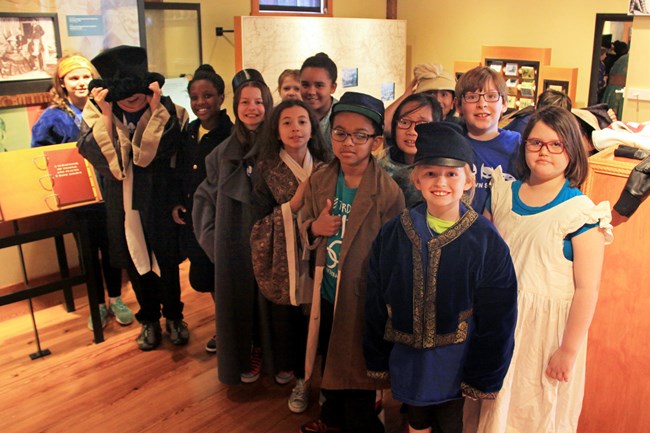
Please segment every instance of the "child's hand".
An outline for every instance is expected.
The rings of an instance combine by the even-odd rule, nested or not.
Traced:
[[[105,101],[106,97],[108,94],[109,90],[101,87],[94,87],[91,92],[91,96],[94,101],[101,110],[103,114],[112,113],[112,103]]]
[[[293,214],[297,213],[299,209],[303,207],[303,200],[305,188],[307,184],[307,181],[303,181],[305,182],[300,183],[296,190],[295,194],[289,202],[291,210]]]
[[[151,110],[153,112],[158,108],[160,104],[161,94],[161,90],[158,82],[154,81],[149,85],[149,89],[153,92],[153,95],[147,95],[147,99]]]
[[[341,215],[331,215],[330,213],[332,206],[332,202],[328,198],[325,208],[321,212],[316,220],[311,224],[311,231],[314,236],[332,236],[336,234],[340,228],[342,223]]]
[[[185,207],[181,205],[176,205],[172,210],[172,215],[174,222],[181,225],[185,225],[186,223],[184,219],[187,211]]]
[[[568,351],[560,346],[550,358],[546,371],[546,375],[550,378],[566,382],[571,378],[571,371],[575,362],[576,354]]]

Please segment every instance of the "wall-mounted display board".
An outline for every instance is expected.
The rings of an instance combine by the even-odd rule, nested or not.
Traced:
[[[323,51],[336,63],[339,73],[338,86],[334,96],[338,98],[346,91],[363,92],[385,100],[387,104],[394,100],[394,94],[401,95],[405,88],[406,42],[406,20],[338,18],[291,17],[245,16],[235,18],[236,57],[235,64],[237,69],[248,67],[259,69],[272,91],[277,87],[277,78],[284,69],[299,69],[305,59]],[[342,82],[344,70],[356,70],[355,78],[352,87],[344,87]],[[388,89],[393,89],[392,95]]]
[[[540,91],[540,68],[545,65],[549,65],[551,60],[551,48],[545,48],[507,47],[491,46],[483,46],[482,51],[482,64],[489,67],[502,74],[507,86],[507,101],[508,113],[530,106],[534,106]]]
[[[62,144],[0,153],[0,171],[3,177],[0,187],[0,221],[8,221],[57,211],[83,205],[99,202],[102,198],[96,180],[93,168],[78,152],[75,143]]]

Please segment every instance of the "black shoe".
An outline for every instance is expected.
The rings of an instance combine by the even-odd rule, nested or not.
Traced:
[[[186,323],[182,320],[172,320],[168,319],[166,322],[166,330],[169,334],[171,340],[174,345],[184,345],[188,343],[189,339],[189,331]]]
[[[140,350],[145,351],[149,351],[155,349],[161,343],[162,339],[162,332],[160,324],[158,321],[153,322],[151,321],[141,321],[141,332],[136,341]]]
[[[210,353],[216,353],[217,350],[216,345],[216,335],[209,340],[208,341],[205,346],[205,350]]]

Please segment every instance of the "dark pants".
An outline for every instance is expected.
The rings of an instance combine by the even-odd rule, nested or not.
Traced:
[[[149,272],[143,275],[138,273],[133,264],[126,269],[141,310],[134,315],[139,322],[146,321],[158,321],[161,316],[161,304],[162,306],[162,316],[171,320],[179,320],[183,318],[183,304],[181,301],[181,293],[178,266],[160,267],[161,275],[159,278],[154,272]]]
[[[295,376],[299,378],[304,378],[304,373],[307,333],[309,318],[303,312],[301,306],[280,305],[269,303],[270,322],[271,334],[271,342],[273,349],[275,371],[293,371]]]
[[[207,255],[203,254],[204,255],[195,254],[190,258],[189,281],[192,288],[198,292],[207,293],[214,293],[214,265],[210,260]]]
[[[376,390],[333,390],[321,389],[325,399],[321,409],[321,420],[329,426],[342,428],[345,433],[384,433],[384,428],[375,410]],[[322,371],[325,371],[326,362],[334,312],[333,304],[321,298],[321,316],[319,334],[319,343],[322,359]]]
[[[75,216],[86,223],[88,239],[90,246],[91,263],[87,264],[93,268],[95,277],[95,285],[99,304],[106,304],[104,286],[110,297],[117,297],[121,295],[122,273],[122,269],[113,267],[110,263],[109,246],[107,227],[106,211],[103,203],[101,203],[74,210]],[[80,251],[80,241],[75,233],[75,239],[78,251]]]
[[[92,257],[92,265],[95,270],[95,275],[96,285],[99,303],[105,303],[104,282],[109,297],[117,297],[121,295],[122,273],[121,269],[112,267],[110,263],[105,213],[103,211],[103,217],[89,212],[89,216],[97,216],[95,217],[86,218]]]
[[[409,425],[414,428],[419,430],[431,427],[433,433],[462,433],[463,427],[463,411],[464,399],[458,399],[439,404],[426,406],[418,406],[406,405],[407,414]]]

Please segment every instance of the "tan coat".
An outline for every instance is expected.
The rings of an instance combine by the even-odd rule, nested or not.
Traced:
[[[379,389],[388,385],[367,377],[362,348],[365,290],[367,277],[368,259],[372,243],[382,225],[398,214],[405,206],[403,194],[397,184],[379,167],[373,157],[362,179],[353,202],[340,252],[333,325],[329,345],[326,369],[323,373],[321,386],[326,389]],[[305,244],[309,245],[308,232],[312,223],[326,205],[327,199],[334,200],[337,178],[340,168],[339,160],[335,160],[326,167],[311,176],[306,191],[300,226],[301,235]],[[320,321],[321,284],[326,258],[326,243],[323,238],[315,238],[310,246],[315,254],[315,267],[312,305],[310,318],[306,360],[306,379],[310,379],[315,361]]]

